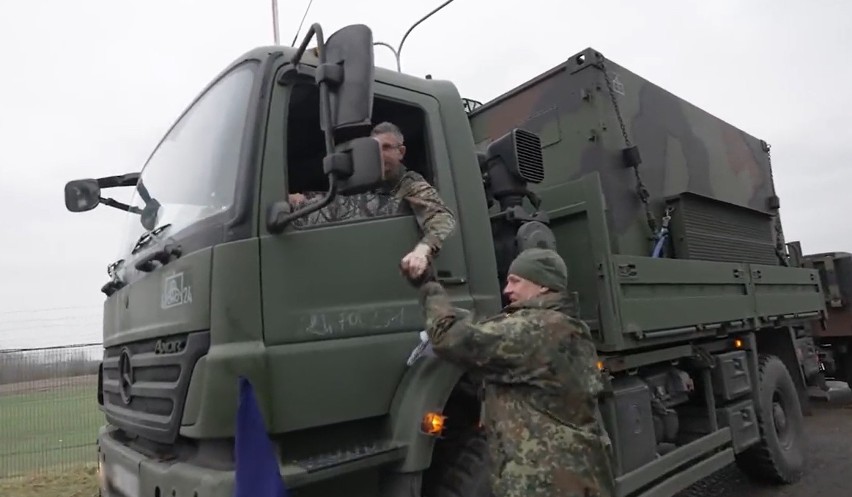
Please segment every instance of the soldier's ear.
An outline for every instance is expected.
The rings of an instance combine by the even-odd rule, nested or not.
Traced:
[[[400,145],[399,148],[400,155],[404,157],[405,155],[406,149],[405,145]]]

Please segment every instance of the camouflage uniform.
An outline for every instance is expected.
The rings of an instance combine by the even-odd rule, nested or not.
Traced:
[[[339,195],[327,206],[293,222],[296,227],[304,227],[333,222],[349,221],[401,214],[403,199],[414,215],[422,234],[420,242],[430,246],[433,256],[439,252],[445,239],[452,233],[456,225],[455,217],[440,197],[436,189],[425,180],[422,175],[410,170],[403,170],[399,178],[391,188],[385,187],[374,192],[352,195]],[[304,195],[310,201],[319,201],[325,193],[312,192]]]
[[[464,311],[453,308],[443,288],[437,282],[427,282],[421,288],[421,297],[426,313],[427,331],[436,355],[472,369],[484,379],[484,425],[487,432],[493,469],[493,491],[497,497],[615,497],[609,455],[609,440],[599,421],[596,399],[603,386],[597,366],[596,350],[588,328],[584,323],[569,316],[572,305],[564,292],[551,292],[537,298],[507,305],[501,314],[476,324],[463,316]]]

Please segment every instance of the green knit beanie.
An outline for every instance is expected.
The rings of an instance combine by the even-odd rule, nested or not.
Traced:
[[[529,248],[520,253],[510,265],[508,272],[521,277],[541,286],[557,291],[563,292],[567,290],[568,271],[564,260],[554,250],[537,248]]]

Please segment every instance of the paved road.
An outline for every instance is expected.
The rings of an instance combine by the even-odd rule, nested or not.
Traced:
[[[808,449],[808,463],[806,473],[802,480],[794,485],[775,487],[752,482],[734,466],[729,467],[694,485],[676,497],[836,497],[852,495],[852,392],[844,386],[831,391],[831,402],[813,401],[813,415],[805,417]]]

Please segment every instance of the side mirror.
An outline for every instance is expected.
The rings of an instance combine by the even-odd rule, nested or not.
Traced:
[[[336,179],[337,192],[341,194],[356,194],[365,192],[378,186],[383,180],[382,158],[380,144],[377,140],[371,137],[360,137],[352,140],[341,145],[338,152],[324,157],[324,174],[333,174]]]
[[[100,202],[100,187],[97,179],[82,179],[68,182],[65,186],[65,208],[71,212],[83,212],[91,210],[98,206]]]
[[[374,90],[374,53],[372,32],[366,25],[358,24],[344,27],[331,35],[325,45],[324,53],[320,53],[321,63],[316,80],[321,83],[325,78],[330,84],[330,101],[331,113],[329,126],[335,134],[352,128],[357,132],[360,128],[371,124]]]
[[[323,38],[323,31],[319,24],[312,24],[301,45],[290,61],[297,66],[311,40],[316,34],[319,63],[314,77],[320,88],[320,121],[322,130],[326,133],[326,143],[342,142],[359,135],[364,135],[363,131],[371,125],[374,89],[374,53],[372,31],[365,25],[359,24],[346,26],[331,35],[326,42]],[[332,153],[331,146],[326,151]]]
[[[289,203],[285,201],[276,202],[270,205],[267,215],[267,227],[271,233],[276,234],[282,232],[291,221],[321,209],[329,205],[337,194],[356,194],[366,192],[380,185],[383,181],[382,173],[383,168],[380,144],[377,140],[371,137],[360,137],[339,145],[336,152],[326,155],[323,161],[324,172],[329,178],[331,182],[330,189],[323,199],[296,211],[291,211]]]
[[[365,192],[382,182],[382,162],[380,145],[376,139],[363,136],[371,125],[374,89],[374,57],[372,33],[368,26],[359,24],[347,26],[334,33],[326,42],[320,24],[313,24],[291,60],[294,66],[298,65],[311,39],[316,35],[319,61],[315,76],[320,92],[320,125],[325,135],[326,155],[323,161],[324,172],[329,178],[329,190],[322,200],[292,213],[287,202],[276,202],[271,205],[267,214],[267,227],[271,233],[279,233],[294,219],[312,213],[328,205],[336,194],[353,194]]]

